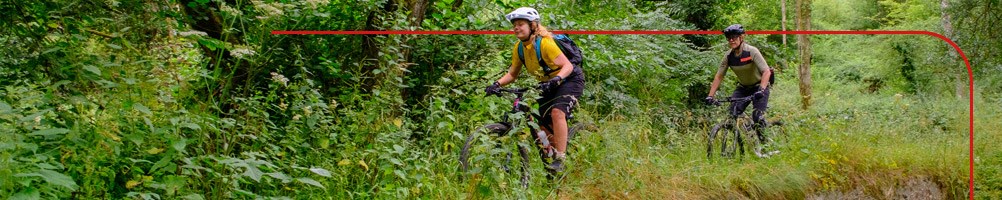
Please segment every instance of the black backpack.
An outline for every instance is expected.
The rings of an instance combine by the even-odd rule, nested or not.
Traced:
[[[582,52],[578,46],[565,34],[554,34],[553,38],[560,50],[575,67],[576,68],[581,68],[584,63]],[[537,61],[543,69],[545,74],[548,74],[555,71],[548,66],[542,58],[540,49],[540,45],[542,37],[537,37],[534,43],[534,45],[536,52]],[[523,67],[525,64],[524,54],[523,51],[524,47],[521,41],[518,42],[518,52],[519,60],[523,62]]]
[[[776,70],[773,68],[771,68],[769,69],[771,73],[769,81],[769,85],[770,87],[774,85],[775,84],[776,76],[779,74],[776,74]]]

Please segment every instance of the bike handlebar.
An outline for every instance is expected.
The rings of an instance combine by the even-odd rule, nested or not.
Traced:
[[[502,92],[504,92],[516,94],[523,94],[529,91],[531,89],[527,88],[503,88],[499,90]]]
[[[754,96],[749,96],[740,98],[730,97],[726,97],[721,99],[717,99],[718,102],[738,102],[751,101]]]

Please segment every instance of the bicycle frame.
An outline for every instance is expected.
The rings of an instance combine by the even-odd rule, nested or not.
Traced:
[[[536,119],[542,119],[539,115],[532,113],[530,106],[523,104],[524,94],[531,90],[527,88],[514,88],[512,89],[500,89],[504,93],[511,93],[515,95],[513,101],[512,108],[507,114],[502,117],[501,123],[506,125],[510,129],[514,128],[515,123],[509,116],[520,113],[528,113],[527,117],[528,123],[536,123]],[[532,134],[535,141],[542,147],[546,147],[550,146],[549,141],[545,139],[546,137],[545,133],[540,131],[535,128],[530,127],[530,131]],[[538,128],[546,128],[537,123]],[[511,130],[505,130],[506,133]]]

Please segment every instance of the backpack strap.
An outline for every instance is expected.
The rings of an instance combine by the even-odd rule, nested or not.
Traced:
[[[540,46],[542,37],[537,37],[534,43],[534,45],[536,52],[537,61],[539,65],[543,70],[545,74],[549,74],[553,71],[545,62],[542,58]],[[522,41],[518,41],[518,56],[520,61],[522,61],[523,66],[525,66],[524,51],[524,47]]]
[[[537,37],[535,41],[535,47],[538,65],[543,69],[544,73],[548,75],[550,73],[554,71],[545,63],[541,54],[541,49],[540,49],[542,37]]]
[[[523,65],[524,68],[525,64],[523,49],[524,47],[521,41],[519,41],[517,45],[518,45],[518,49],[517,47],[519,61],[521,61]]]

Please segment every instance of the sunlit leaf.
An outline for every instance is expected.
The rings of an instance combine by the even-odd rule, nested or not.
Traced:
[[[200,194],[189,194],[181,197],[183,198],[181,199],[192,200],[204,200],[204,197]]]
[[[125,185],[127,189],[131,189],[141,184],[142,182],[134,180],[128,180]]]
[[[101,75],[101,71],[96,66],[90,65],[85,65],[84,64],[83,69],[96,75]]]
[[[76,190],[78,186],[71,177],[55,171],[42,169],[37,172],[44,178],[44,180],[50,184],[62,186],[72,191]]]
[[[297,178],[296,180],[300,182],[318,187],[326,189],[325,188],[320,182],[319,182],[310,178],[302,177],[304,178]]]
[[[328,170],[321,168],[310,168],[309,170],[314,173],[321,176],[327,177],[331,177],[331,172],[328,171]]]
[[[187,145],[187,139],[183,138],[182,139],[175,141],[171,144],[172,148],[178,152],[186,152],[185,149]]]
[[[184,122],[186,123],[181,123],[180,126],[183,127],[191,129],[197,131],[201,129],[202,128],[198,125],[193,123]]]
[[[252,179],[257,182],[260,182],[261,177],[265,174],[264,173],[254,166],[248,166],[244,172],[243,175]]]
[[[32,187],[28,187],[28,188],[12,195],[10,198],[12,200],[34,200],[41,199],[40,197],[40,193],[36,188]]]
[[[164,151],[164,149],[162,148],[152,148],[146,151],[146,152],[152,155],[155,155],[160,153]]]
[[[275,172],[271,173],[266,173],[266,175],[280,180],[284,183],[290,182],[291,181],[291,177],[283,173],[279,172]]]
[[[11,111],[12,109],[12,107],[10,105],[3,101],[0,101],[0,113],[7,113]]]
[[[136,110],[141,112],[145,114],[152,114],[151,110],[147,107],[143,105],[140,103],[135,103],[134,105],[133,103],[133,108]]]
[[[368,165],[362,160],[360,160],[358,161],[359,165],[363,167],[365,171],[368,171],[369,169]]]
[[[36,131],[27,135],[32,136],[49,136],[54,135],[65,134],[69,132],[69,130],[68,129],[58,128],[51,128],[53,129],[48,129]]]

